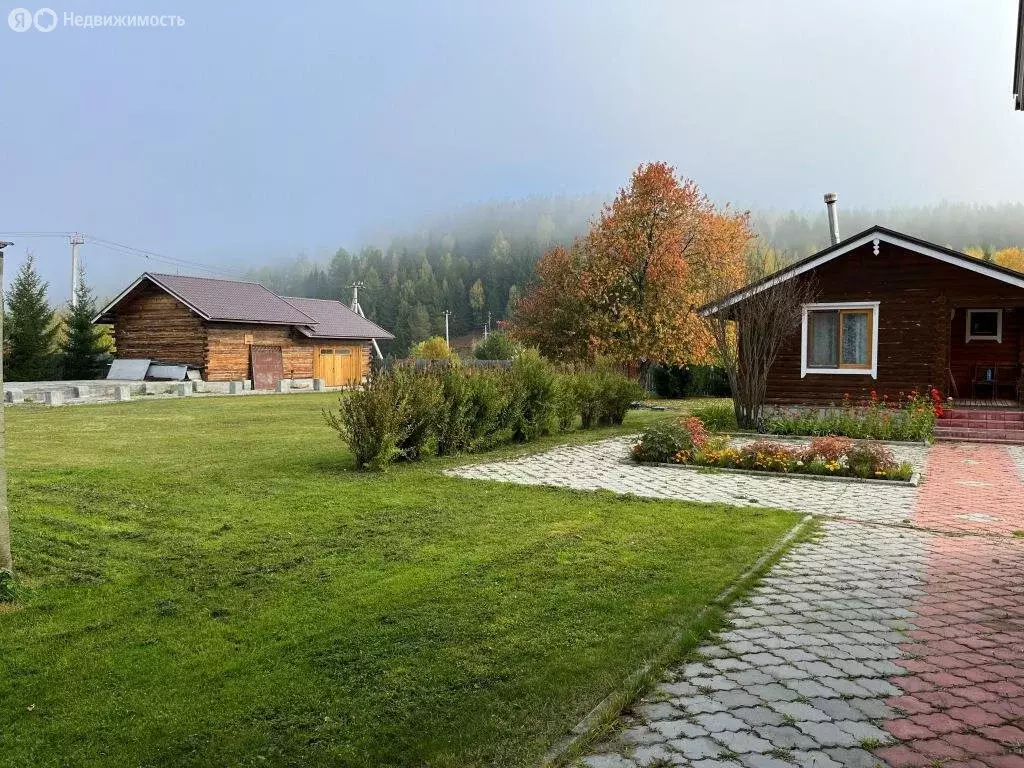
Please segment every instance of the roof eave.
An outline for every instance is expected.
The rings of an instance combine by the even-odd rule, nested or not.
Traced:
[[[993,264],[979,261],[974,258],[926,241],[888,229],[879,225],[875,225],[866,230],[801,260],[761,280],[737,290],[718,301],[707,304],[696,310],[701,317],[706,317],[731,306],[755,294],[814,269],[836,258],[876,240],[898,246],[983,275],[1024,289],[1024,274]]]
[[[1013,91],[1015,101],[1015,110],[1024,112],[1024,0],[1020,0],[1018,14],[1015,58],[1014,62]]]
[[[118,304],[122,301],[139,285],[146,279],[170,295],[205,320],[210,320],[209,316],[182,297],[163,283],[152,273],[144,272],[132,283],[100,311],[93,320],[93,324],[102,323],[110,323],[114,322],[112,313]]]

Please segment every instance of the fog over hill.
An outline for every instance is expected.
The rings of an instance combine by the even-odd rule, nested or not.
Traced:
[[[532,281],[534,263],[547,249],[583,233],[596,218],[605,199],[597,195],[535,198],[465,207],[411,226],[405,231],[372,235],[372,243],[356,250],[339,249],[333,256],[320,258],[305,256],[275,260],[246,274],[283,294],[350,300],[352,281],[366,283],[360,299],[369,316],[397,335],[389,351],[402,355],[412,342],[444,331],[444,309],[451,310],[451,334],[480,333],[489,316],[493,326],[510,315],[511,306]],[[977,205],[944,203],[938,205],[874,210],[840,207],[840,235],[847,238],[876,223],[959,250],[971,246],[989,250],[1024,244],[1024,204]],[[824,203],[817,209],[801,211],[751,211],[751,227],[764,243],[781,252],[787,261],[818,251],[829,243]]]

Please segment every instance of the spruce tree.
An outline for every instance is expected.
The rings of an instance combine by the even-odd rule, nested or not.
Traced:
[[[85,283],[83,270],[79,274],[75,303],[69,302],[65,319],[65,333],[61,345],[61,355],[63,379],[91,379],[98,378],[104,373],[108,354],[102,339],[102,331],[91,322],[96,313],[95,299]]]
[[[51,379],[56,375],[59,362],[55,345],[58,328],[53,311],[46,300],[47,283],[43,281],[35,270],[34,256],[30,252],[19,270],[6,295],[7,311],[4,327],[7,345],[4,376],[7,381],[33,381]]]

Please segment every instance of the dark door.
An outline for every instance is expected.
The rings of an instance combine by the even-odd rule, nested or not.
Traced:
[[[275,389],[278,382],[284,378],[282,349],[278,347],[262,346],[251,346],[251,362],[253,385],[254,390],[270,390]]]

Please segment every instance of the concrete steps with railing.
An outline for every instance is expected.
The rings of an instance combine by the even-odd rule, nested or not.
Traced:
[[[1024,410],[1010,409],[996,409],[990,410],[961,408],[949,410],[937,420],[935,435],[936,439],[941,440],[1003,444],[1024,444]]]

